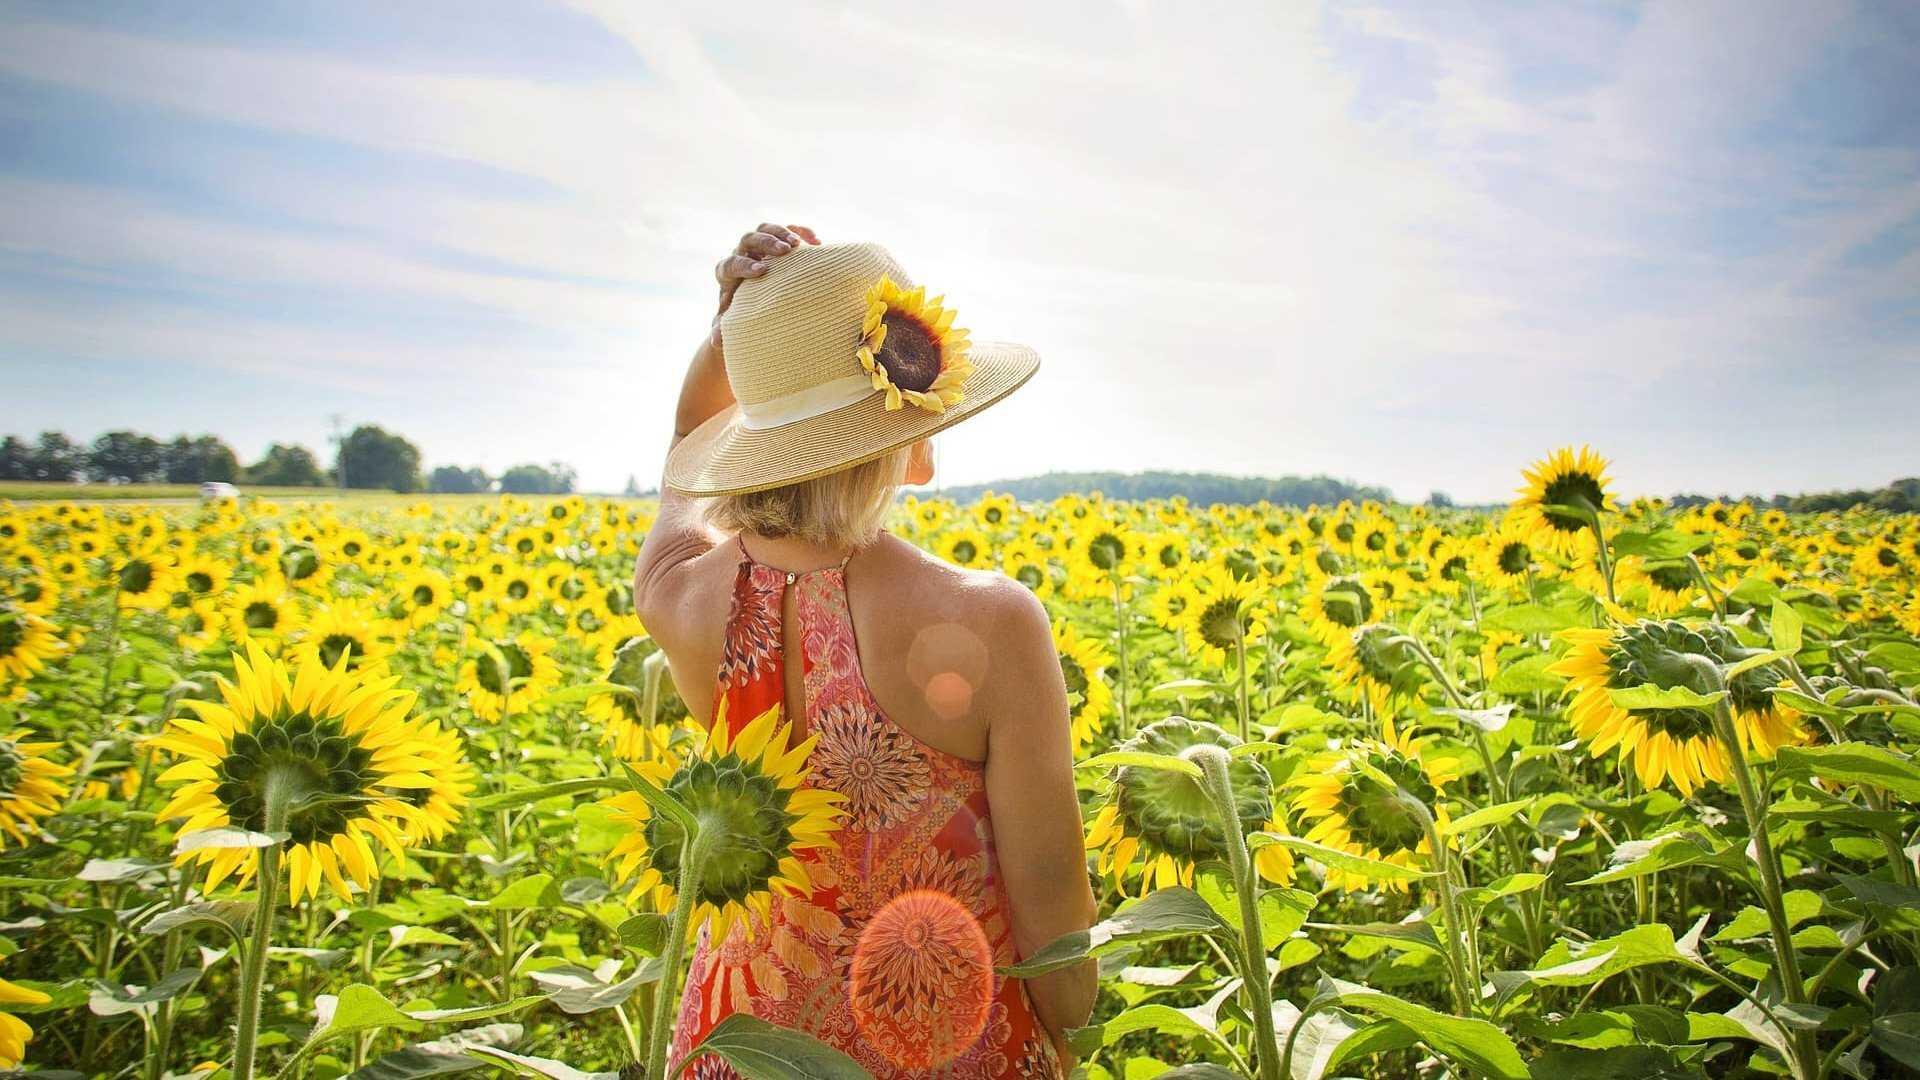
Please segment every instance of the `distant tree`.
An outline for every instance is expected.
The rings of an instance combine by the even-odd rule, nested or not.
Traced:
[[[36,463],[36,453],[34,447],[16,436],[8,435],[0,443],[0,480],[20,481],[33,479],[33,470]]]
[[[84,474],[87,468],[87,450],[61,432],[45,431],[38,438],[30,480],[71,482]]]
[[[1428,506],[1437,509],[1447,509],[1452,508],[1456,505],[1451,497],[1443,491],[1433,490],[1426,501]]]
[[[164,451],[164,479],[170,483],[233,482],[239,477],[240,465],[234,451],[218,437],[205,435],[192,439],[180,434]]]
[[[135,432],[122,430],[104,433],[95,440],[88,453],[86,470],[89,478],[97,482],[112,482],[147,483],[161,481],[165,475],[165,447],[152,437]]]
[[[627,480],[623,493],[625,497],[632,498],[641,496],[641,489],[635,475],[630,474]]]
[[[360,425],[341,444],[335,464],[336,475],[344,477],[343,486],[358,489],[386,489],[398,492],[412,492],[419,488],[420,452],[416,446],[403,437],[374,425]]]
[[[291,444],[273,443],[268,448],[262,460],[247,469],[246,476],[249,483],[265,486],[305,487],[323,485],[325,477],[313,453],[305,447]]]
[[[523,464],[511,467],[502,474],[499,481],[500,490],[505,493],[522,494],[564,494],[572,492],[576,474],[570,466],[556,462],[546,466]]]
[[[1322,476],[1242,477],[1210,473],[1149,472],[1134,474],[1110,472],[1082,473],[1055,472],[1036,477],[947,489],[947,494],[959,500],[973,499],[988,490],[1009,493],[1020,499],[1051,499],[1066,493],[1099,491],[1111,498],[1137,500],[1183,496],[1196,505],[1268,503],[1297,507],[1313,504],[1331,506],[1344,500],[1388,502],[1392,495],[1385,489]]]
[[[481,493],[490,490],[492,481],[483,470],[477,467],[465,469],[455,466],[446,465],[435,468],[428,479],[427,490],[432,493],[461,494]]]

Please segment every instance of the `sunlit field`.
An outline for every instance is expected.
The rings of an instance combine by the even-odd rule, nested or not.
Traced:
[[[1302,509],[1112,502],[1093,494],[1034,504],[903,499],[893,530],[944,559],[1013,576],[1048,606],[1070,699],[1088,857],[1104,921],[991,976],[1017,979],[1097,957],[1102,989],[1092,1024],[1070,1035],[1087,1077],[1892,1077],[1920,1067],[1919,741],[1920,519],[1865,511],[1809,516],[1721,503],[1681,510],[1621,499],[1597,454],[1562,449],[1515,473],[1516,503],[1495,513],[1347,504]],[[631,603],[629,578],[654,505],[593,497],[286,501],[0,505],[0,1063],[102,1076],[421,1077],[470,1068],[570,1079],[646,1060],[678,994],[685,942],[702,924],[756,933],[796,889],[787,864],[830,836],[843,807],[804,799],[808,761],[751,727],[729,746],[686,714]],[[687,1076],[727,1058],[747,1076],[861,1076],[815,1043],[729,1020]],[[703,814],[747,792],[776,813]]]

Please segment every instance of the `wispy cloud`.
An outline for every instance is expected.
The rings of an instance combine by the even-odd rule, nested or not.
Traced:
[[[956,482],[1059,468],[1218,468],[1249,472],[1332,471],[1422,494],[1500,497],[1521,463],[1558,440],[1594,440],[1631,489],[1766,489],[1876,482],[1911,468],[1920,439],[1895,403],[1920,389],[1920,121],[1897,104],[1920,95],[1920,27],[1882,6],[1759,4],[1451,10],[1437,5],[854,9],[766,3],[716,10],[584,0],[565,8],[503,2],[493,14],[552,45],[535,62],[492,39],[440,48],[379,6],[347,7],[324,42],[308,26],[259,21],[243,40],[211,24],[156,25],[153,15],[77,20],[55,6],[0,13],[0,358],[36,387],[37,417],[7,409],[6,426],[216,428],[247,444],[290,435],[317,441],[328,411],[379,417],[416,435],[436,462],[568,458],[599,487],[656,473],[678,368],[709,315],[711,263],[741,230],[764,217],[812,221],[831,237],[879,239],[956,304],[978,337],[1011,336],[1040,346],[1048,365],[1030,389],[944,439],[942,465]],[[185,385],[201,380],[299,398],[264,418],[194,416],[192,395],[98,394],[83,387],[141,362]]]

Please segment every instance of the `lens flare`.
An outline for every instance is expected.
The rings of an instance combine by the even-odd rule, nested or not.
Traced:
[[[993,990],[992,953],[981,927],[962,904],[943,892],[917,889],[897,896],[878,911],[858,937],[852,970],[850,1001],[855,1021],[868,1041],[896,1067],[917,1072],[938,1068],[955,1059],[981,1035],[987,1020]]]

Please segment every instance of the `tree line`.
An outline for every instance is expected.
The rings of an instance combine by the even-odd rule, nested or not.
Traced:
[[[1100,492],[1113,499],[1138,500],[1183,496],[1198,505],[1269,503],[1286,506],[1333,505],[1345,500],[1390,502],[1391,495],[1386,488],[1362,485],[1325,476],[1240,477],[1213,473],[1150,471],[1139,473],[1099,472],[1052,472],[1035,477],[945,489],[947,495],[964,501],[990,490],[1008,493],[1022,500],[1055,498],[1062,494]]]
[[[420,450],[410,439],[368,423],[339,440],[332,463],[324,467],[311,449],[294,443],[272,443],[258,462],[243,464],[234,450],[216,435],[178,435],[168,442],[131,430],[109,431],[88,443],[77,442],[61,432],[45,431],[32,441],[10,434],[0,441],[0,481],[196,484],[214,482],[280,487],[338,487],[396,492],[562,494],[574,492],[577,474],[567,463],[517,464],[496,477],[479,468],[443,465],[423,474]]]

